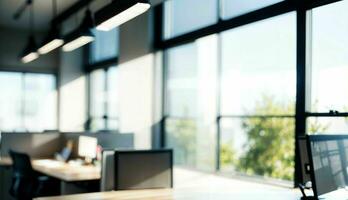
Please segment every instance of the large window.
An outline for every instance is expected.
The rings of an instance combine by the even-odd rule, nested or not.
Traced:
[[[224,172],[236,172],[269,177],[280,179],[292,180],[294,172],[294,142],[296,86],[296,13],[289,13],[199,39],[194,42],[168,49],[166,53],[166,116],[165,125],[167,146],[174,148],[176,164],[210,170],[214,170],[219,159],[219,169]],[[219,66],[221,71],[220,82],[220,92],[217,91],[217,82]],[[219,151],[216,154],[217,134],[220,134]],[[220,113],[218,117],[217,100],[220,99]],[[216,117],[220,119],[217,125]],[[220,93],[220,98],[216,97]]]
[[[348,0],[335,3],[319,7],[314,9],[310,12],[312,20],[311,33],[312,37],[311,54],[311,60],[310,73],[311,77],[309,106],[308,109],[312,114],[319,113],[327,116],[311,117],[307,119],[307,128],[308,132],[313,134],[318,133],[348,133],[348,120],[347,116],[342,115],[338,117],[328,116],[348,112],[348,92],[348,81],[347,77],[348,71],[348,39],[346,36],[348,33],[348,27],[345,22],[348,17],[347,8],[348,10]]]
[[[159,20],[163,26],[163,35],[157,41],[159,47],[164,49],[166,53],[164,61],[167,71],[165,100],[166,108],[164,124],[167,146],[174,147],[176,162],[183,165],[202,167],[201,160],[197,155],[201,148],[210,152],[216,147],[215,154],[205,160],[216,161],[215,166],[217,171],[248,174],[279,179],[301,181],[301,172],[294,170],[300,168],[299,155],[295,155],[295,139],[299,136],[325,133],[348,134],[348,106],[347,99],[348,49],[348,28],[346,24],[348,0],[338,1],[312,0],[304,1],[276,0],[238,0],[192,1],[169,0],[164,3],[163,9],[159,8],[157,14],[163,13],[163,20]],[[210,44],[209,53],[204,56],[200,56],[201,47],[199,43],[212,36],[216,37],[216,45]],[[201,79],[200,72],[209,59],[215,60],[214,64],[209,64],[210,68],[217,70]],[[202,128],[201,118],[210,119],[216,115],[216,122]],[[202,113],[202,109],[211,108],[215,105],[217,109]],[[200,90],[217,92],[203,96]],[[201,104],[202,99],[210,99],[209,104]],[[205,169],[211,169],[211,165],[205,163]],[[214,85],[214,78],[218,78],[218,85]],[[211,139],[210,135],[216,135],[215,139]],[[217,86],[215,91],[209,88]],[[216,132],[211,128],[216,126]],[[204,143],[200,138],[205,137]],[[207,145],[209,139],[211,146]]]
[[[114,67],[112,67],[105,69],[101,69],[90,72],[90,115],[91,121],[90,128],[92,131],[107,130],[118,130],[118,105],[117,101],[118,97],[118,79],[117,74],[118,68]]]
[[[221,132],[220,165],[222,171],[238,171],[253,175],[258,175],[276,178],[292,180],[293,176],[294,162],[294,122],[296,91],[296,13],[290,13],[230,30],[221,34],[222,47],[221,108],[221,115],[220,128]]]
[[[57,103],[56,80],[54,75],[44,74],[21,73],[7,72],[0,72],[0,90],[2,94],[0,98],[0,131],[34,131],[53,130],[57,129]]]
[[[214,170],[216,159],[215,155],[216,133],[215,116],[216,118],[216,105],[215,101],[216,87],[217,53],[217,35],[212,35],[198,40],[192,43],[170,49],[166,53],[168,66],[167,67],[167,79],[166,120],[167,146],[173,148],[175,153],[175,163],[181,165],[200,168],[206,170]]]

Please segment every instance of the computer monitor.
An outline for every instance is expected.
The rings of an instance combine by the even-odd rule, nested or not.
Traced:
[[[346,190],[348,182],[348,139],[348,135],[311,135],[307,137],[307,144],[309,153],[309,157],[311,170],[311,179],[313,184],[313,191],[316,198],[323,199],[333,199],[337,200],[342,199],[347,199],[348,194],[348,190]]]
[[[98,141],[97,142],[97,138],[84,136],[79,136],[78,149],[78,155],[85,158],[87,160],[85,161],[90,161],[95,158],[96,158]]]

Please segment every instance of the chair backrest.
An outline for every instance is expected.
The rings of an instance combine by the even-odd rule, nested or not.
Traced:
[[[13,165],[12,165],[14,176],[18,176],[24,178],[30,178],[33,176],[33,172],[34,172],[32,167],[31,162],[29,155],[23,153],[15,152],[11,150],[10,149],[9,154],[13,162]]]
[[[139,151],[115,151],[115,190],[143,189],[166,188],[173,188],[173,161],[172,150],[143,150]]]
[[[100,190],[101,191],[112,191],[114,188],[114,180],[115,182],[114,175],[115,170],[114,163],[115,163],[114,160],[115,151],[113,150],[105,150],[102,152],[101,171]]]
[[[13,162],[12,168],[13,170],[13,175],[12,182],[10,190],[10,194],[14,197],[18,199],[31,199],[36,191],[36,187],[37,183],[35,178],[34,177],[35,175],[31,164],[30,157],[26,154],[16,152],[9,150],[9,154]]]

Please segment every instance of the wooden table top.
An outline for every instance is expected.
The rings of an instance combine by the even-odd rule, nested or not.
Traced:
[[[50,159],[41,159],[32,161],[32,166],[34,170],[49,176],[68,182],[81,181],[99,180],[101,177],[100,168],[95,166],[85,166],[73,165]],[[0,166],[11,166],[12,162],[10,158],[0,158]]]
[[[82,165],[73,165],[53,160],[47,159],[45,160],[34,160],[32,163],[33,168],[37,171],[49,176],[68,182],[82,181],[99,180],[101,177],[100,167],[92,166],[93,165],[86,166]]]
[[[86,199],[95,200],[229,200],[233,199],[242,200],[283,200],[296,200],[300,199],[300,196],[294,193],[288,194],[287,193],[271,194],[270,196],[266,190],[263,194],[253,194],[252,189],[250,193],[245,195],[237,195],[233,192],[233,188],[231,188],[231,192],[226,191],[222,191],[211,189],[194,189],[166,189],[144,190],[115,191],[109,192],[105,192],[82,194],[61,196],[53,197],[48,197],[38,198],[35,200],[88,200]]]
[[[6,157],[0,157],[0,166],[11,166],[12,164],[12,160],[10,158]]]

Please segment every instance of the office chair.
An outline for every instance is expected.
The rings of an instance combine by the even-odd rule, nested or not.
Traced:
[[[45,176],[39,176],[33,169],[31,163],[30,157],[26,154],[15,152],[10,149],[9,154],[13,162],[12,169],[13,169],[12,184],[9,192],[15,199],[22,200],[28,200],[38,196],[49,196],[55,194],[54,188],[52,180]],[[47,186],[52,186],[50,187],[46,189]]]

